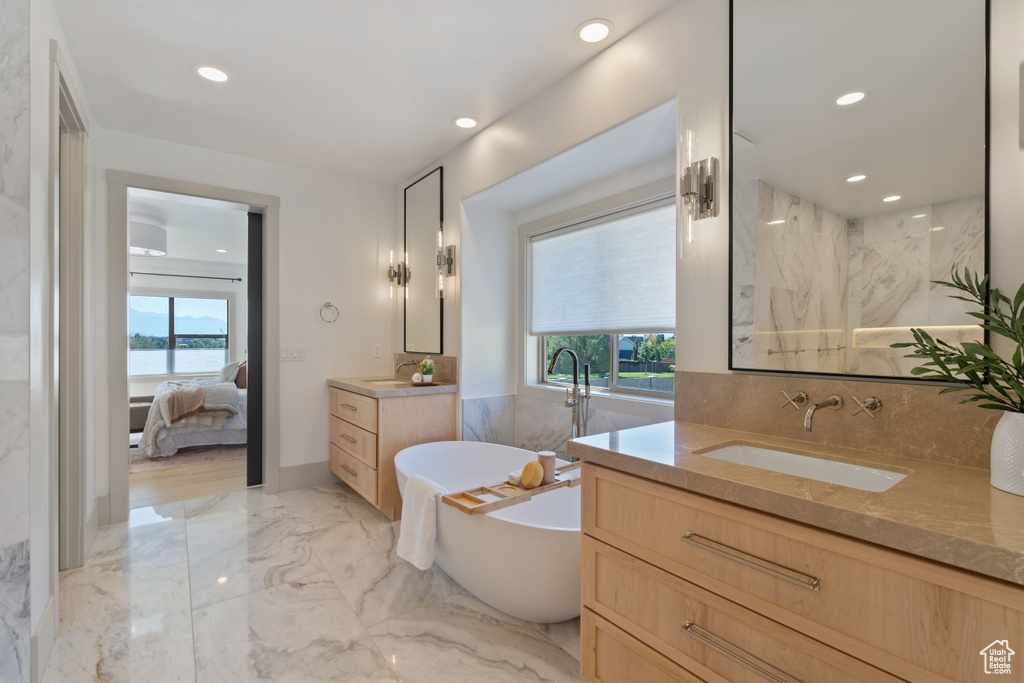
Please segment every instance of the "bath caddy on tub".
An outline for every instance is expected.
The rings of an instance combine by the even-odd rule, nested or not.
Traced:
[[[583,461],[578,461],[557,467],[554,482],[531,489],[511,484],[506,481],[447,494],[441,497],[444,503],[471,515],[483,514],[528,501],[535,495],[561,488],[578,486],[582,481],[579,470]],[[483,496],[493,497],[495,500],[485,500]]]

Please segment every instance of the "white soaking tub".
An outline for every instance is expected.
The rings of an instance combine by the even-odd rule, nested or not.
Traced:
[[[566,487],[536,496],[530,501],[482,515],[469,515],[437,500],[437,538],[435,544],[435,561],[444,572],[480,600],[509,615],[532,622],[549,623],[564,621],[580,615],[580,525],[581,487]],[[400,490],[404,493],[407,477],[415,474],[436,482],[452,492],[499,482],[538,456],[534,452],[506,446],[476,442],[436,442],[409,447],[396,454],[395,463]]]

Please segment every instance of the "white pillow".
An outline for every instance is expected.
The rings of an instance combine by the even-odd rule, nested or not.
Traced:
[[[221,368],[219,378],[221,382],[234,382],[238,372],[241,362],[234,362],[226,365]]]

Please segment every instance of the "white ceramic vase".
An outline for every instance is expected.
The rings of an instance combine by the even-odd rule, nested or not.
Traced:
[[[433,375],[431,374],[424,374],[426,375],[422,375],[422,382],[426,384],[432,383],[433,381]]]
[[[1003,491],[1024,496],[1024,413],[1004,412],[994,431],[991,444],[991,485]]]

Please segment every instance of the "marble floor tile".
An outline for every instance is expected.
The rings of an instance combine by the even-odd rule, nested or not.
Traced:
[[[43,678],[44,683],[60,681],[193,681],[195,676],[193,652],[192,619],[189,595],[187,566],[181,564],[123,575],[114,575],[93,584],[60,588],[60,631]]]
[[[358,521],[371,518],[386,519],[384,515],[344,484],[339,483],[331,486],[310,488],[290,491],[278,494],[288,512],[294,520],[300,532],[305,533],[327,528],[334,525]]]
[[[577,618],[553,624],[534,624],[538,630],[570,654],[578,661],[580,660],[581,634],[580,618]]]
[[[427,605],[369,628],[369,632],[386,659],[405,683],[444,681],[487,681],[491,683],[524,681],[579,681],[579,662],[568,653],[540,632],[535,626],[500,613],[467,594],[460,594]]]
[[[309,541],[316,555],[337,584],[363,625],[370,626],[421,606],[429,602],[459,593],[463,590],[435,565],[430,570],[422,571],[396,556],[396,547],[401,523],[380,518],[340,525],[309,534]]]
[[[324,573],[298,581],[287,583],[197,609],[195,619],[197,681],[228,681],[240,683],[246,681],[302,682],[313,681],[397,681],[397,678],[365,630],[355,618],[334,582]]]
[[[313,554],[307,538],[298,532],[294,522],[282,506],[249,513],[188,521],[188,553],[193,607],[199,607],[283,583],[295,581],[324,571],[323,566]]]
[[[184,501],[185,516],[189,519],[209,519],[234,514],[241,514],[281,506],[283,501],[276,495],[264,493],[262,488],[249,489]]]
[[[103,527],[99,531],[88,560],[84,566],[60,573],[61,588],[77,585],[85,585],[117,575],[124,575],[187,562],[186,529],[183,504],[181,502],[130,510],[129,521]]]

